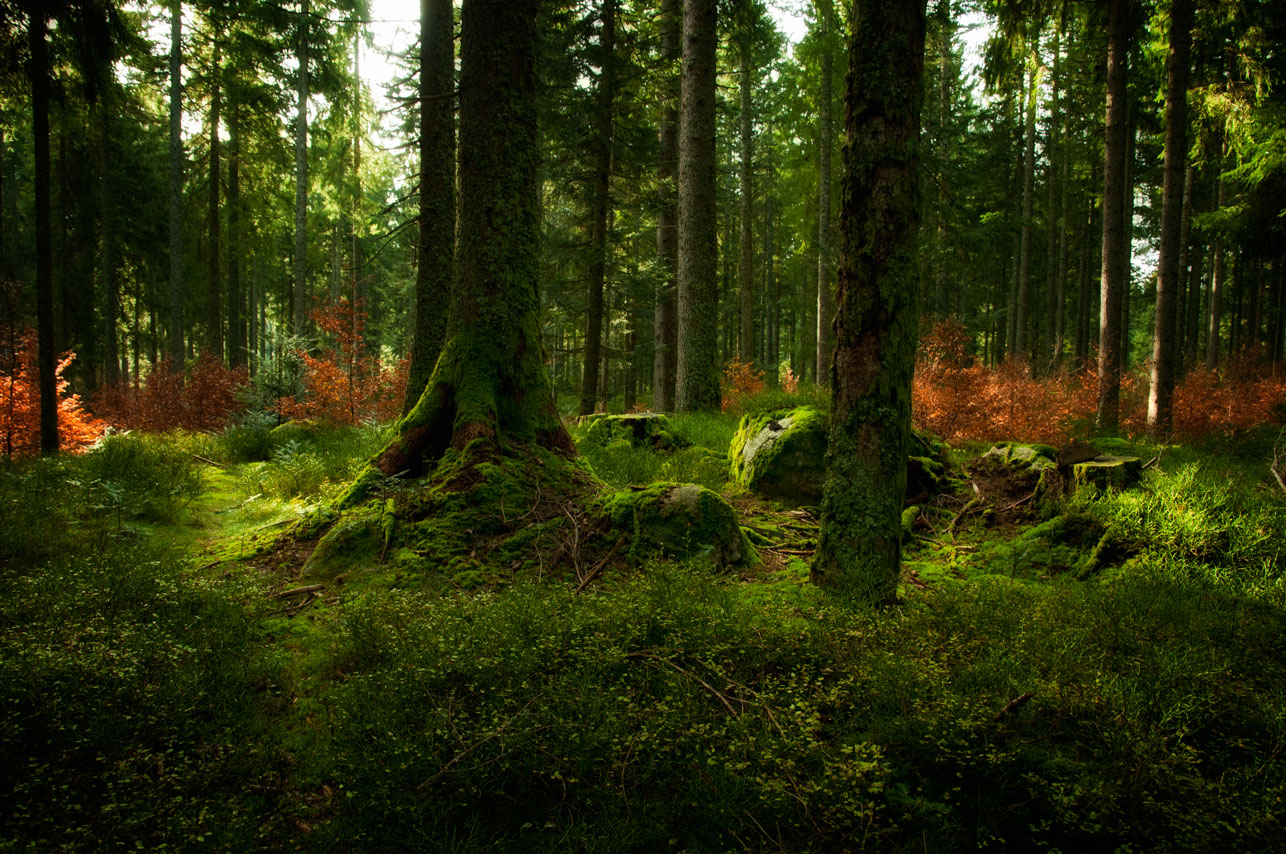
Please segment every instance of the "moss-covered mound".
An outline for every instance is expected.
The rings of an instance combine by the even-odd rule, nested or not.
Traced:
[[[741,528],[735,512],[718,494],[696,484],[656,483],[642,489],[629,490],[607,495],[600,502],[601,511],[613,531],[631,543],[632,557],[636,559],[657,553],[675,560],[704,555],[720,568],[753,563],[757,557]]]
[[[619,415],[605,415],[585,416],[578,431],[580,441],[606,447],[611,444],[624,441],[632,447],[647,447],[659,451],[672,451],[687,446],[687,442],[674,435],[669,419],[664,414],[644,412]]]
[[[732,481],[759,495],[800,504],[814,504],[820,501],[825,473],[825,458],[828,442],[829,420],[827,414],[812,406],[743,416],[729,451]],[[908,453],[908,496],[928,495],[941,491],[947,471],[945,444],[928,434],[913,430]]]
[[[729,450],[732,481],[761,496],[804,504],[820,502],[824,477],[829,425],[827,415],[813,407],[800,407],[793,409],[743,416]]]

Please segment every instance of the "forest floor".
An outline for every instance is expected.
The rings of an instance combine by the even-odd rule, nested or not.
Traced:
[[[382,564],[319,580],[306,574],[312,521],[385,438],[383,428],[310,431],[285,441],[253,426],[211,435],[115,436],[84,456],[12,465],[0,471],[0,850],[206,849],[221,850],[667,851],[1036,850],[1271,850],[1286,847],[1286,560],[1286,497],[1267,471],[1277,427],[1190,447],[1117,443],[1153,463],[1136,489],[1077,494],[1053,510],[967,474],[987,445],[952,449],[953,486],[910,518],[899,606],[878,611],[833,599],[807,582],[817,511],[758,500],[726,482],[733,416],[675,417],[673,430],[699,450],[668,455],[643,448],[581,446],[587,464],[613,488],[688,479],[725,494],[762,560],[722,573],[703,561],[605,559],[592,585],[562,574],[497,581],[504,573],[427,577]]]

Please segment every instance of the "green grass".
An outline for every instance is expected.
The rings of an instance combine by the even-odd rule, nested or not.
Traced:
[[[921,583],[904,585],[902,605],[880,612],[834,601],[808,584],[806,556],[729,577],[700,564],[650,563],[579,594],[568,583],[530,580],[473,592],[412,588],[394,575],[291,616],[268,593],[300,582],[264,558],[288,524],[318,508],[384,439],[378,428],[328,432],[267,450],[251,436],[117,437],[90,455],[0,468],[0,815],[0,850],[106,849],[560,851],[1153,850],[1275,850],[1286,844],[1279,813],[1286,788],[1286,601],[1283,591],[1286,500],[1267,479],[1263,435],[1223,448],[1126,446],[1157,461],[1140,489],[1074,498],[1059,516],[995,527],[972,515],[946,536],[954,505],[918,524],[906,557]],[[694,449],[667,456],[613,447],[586,451],[595,469],[627,484],[665,477],[721,483],[733,416],[679,416],[672,426]],[[811,542],[807,521],[765,509],[745,519],[771,541],[789,528],[794,549]]]

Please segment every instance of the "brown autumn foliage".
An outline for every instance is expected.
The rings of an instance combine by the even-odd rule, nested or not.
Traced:
[[[160,365],[141,383],[123,383],[94,395],[92,403],[94,412],[114,427],[151,432],[161,432],[176,429],[195,431],[218,431],[246,409],[241,393],[251,382],[247,368],[229,368],[216,359],[202,357],[193,368],[189,377],[173,369],[168,361]]]
[[[0,367],[0,450],[9,458],[32,456],[40,454],[40,403],[36,332],[30,328],[19,333],[10,329],[5,342],[3,363]],[[85,410],[77,395],[68,393],[68,382],[63,375],[75,358],[74,352],[67,351],[58,361],[56,369],[57,382],[59,439],[61,449],[74,452],[82,450],[91,445],[101,436],[107,425]]]
[[[399,414],[407,383],[409,360],[405,358],[388,367],[383,366],[378,358],[367,353],[363,334],[367,317],[360,304],[355,307],[344,298],[335,303],[321,306],[313,311],[311,316],[324,335],[324,344],[316,356],[303,351],[297,352],[304,365],[303,384],[305,394],[283,398],[276,406],[278,413],[285,419],[314,420],[337,425],[354,425],[367,420],[388,421]]]
[[[1092,367],[1078,373],[1065,372],[1033,379],[1027,363],[1011,359],[994,368],[980,364],[968,354],[969,338],[963,326],[953,317],[939,322],[922,338],[914,380],[913,413],[916,425],[951,441],[966,439],[986,441],[1014,440],[1059,445],[1073,438],[1087,438],[1094,422],[1099,379]],[[1186,440],[1231,433],[1278,420],[1286,403],[1286,381],[1281,371],[1248,354],[1230,364],[1222,373],[1199,369],[1188,373],[1176,387],[1173,409],[1175,438]],[[1126,434],[1137,434],[1146,430],[1146,370],[1123,375],[1121,391],[1121,425]]]
[[[722,385],[722,396],[721,407],[723,412],[739,413],[745,399],[765,390],[764,372],[755,369],[753,363],[741,362],[734,357],[725,367]]]

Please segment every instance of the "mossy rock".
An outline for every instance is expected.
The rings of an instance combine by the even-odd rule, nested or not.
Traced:
[[[677,559],[706,556],[719,568],[754,563],[758,558],[741,528],[735,512],[718,494],[699,485],[662,482],[641,489],[612,493],[601,499],[602,513],[614,531],[625,535],[630,541],[630,554],[636,561],[650,553]]]
[[[815,407],[799,407],[794,409],[743,416],[729,450],[731,480],[758,495],[804,504],[814,504],[820,501],[825,473],[825,456],[828,442],[829,418]]]
[[[303,568],[304,576],[310,580],[327,581],[342,573],[374,567],[379,561],[393,530],[392,500],[383,504],[375,502],[344,514],[321,537]]]
[[[729,450],[731,478],[734,482],[759,495],[800,504],[814,504],[820,502],[825,474],[825,458],[829,436],[829,416],[814,406],[743,416]],[[941,492],[947,472],[946,457],[947,445],[929,434],[913,430],[908,457],[907,496]]]
[[[282,423],[268,432],[272,449],[283,447],[292,442],[299,444],[310,443],[316,440],[321,428],[317,422],[309,420],[293,420]]]
[[[1056,467],[1058,452],[1054,447],[1038,444],[1029,444],[1014,442],[997,443],[986,453],[982,455],[981,461],[989,466],[1007,468],[1015,473],[1034,474]]]
[[[1074,464],[1071,468],[1070,485],[1071,490],[1075,491],[1085,488],[1092,488],[1102,492],[1111,489],[1123,490],[1139,484],[1142,476],[1142,461],[1139,457],[1125,456],[1101,456],[1095,459]]]
[[[582,441],[605,447],[618,442],[628,442],[631,447],[648,447],[660,451],[671,451],[687,446],[687,442],[674,435],[668,418],[664,414],[644,412],[619,415],[607,415],[587,416],[582,436]]]

